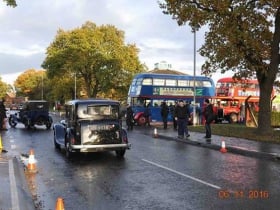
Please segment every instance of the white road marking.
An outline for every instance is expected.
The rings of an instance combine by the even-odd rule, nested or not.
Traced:
[[[207,182],[202,180],[188,175],[177,171],[161,165],[145,159],[142,159],[142,161],[143,161],[150,164],[158,167],[169,171],[182,176],[193,180],[195,181],[211,187],[216,189],[220,189],[222,188],[218,186]]]
[[[11,160],[9,160],[9,171],[10,187],[11,195],[12,209],[14,210],[18,210],[20,209],[19,206],[18,193],[17,195],[16,184],[14,170],[13,161]]]

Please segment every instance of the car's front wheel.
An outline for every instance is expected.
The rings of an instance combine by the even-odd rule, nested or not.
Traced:
[[[16,128],[17,123],[13,117],[9,117],[9,125],[14,128],[15,126]]]
[[[120,150],[116,150],[115,152],[116,152],[117,157],[124,157],[126,150],[124,149]]]

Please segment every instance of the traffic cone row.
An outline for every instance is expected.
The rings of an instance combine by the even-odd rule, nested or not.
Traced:
[[[28,172],[33,173],[37,172],[36,162],[35,158],[34,151],[35,150],[31,149],[29,155],[27,167]]]
[[[158,136],[157,128],[154,128],[154,132],[153,137],[155,138],[159,137]]]
[[[220,152],[225,153],[227,152],[226,145],[225,147],[225,142],[226,141],[222,140]]]
[[[56,206],[56,210],[65,210],[64,206],[64,202],[63,198],[59,197],[57,199]]]

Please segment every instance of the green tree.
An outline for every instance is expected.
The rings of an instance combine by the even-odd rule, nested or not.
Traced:
[[[258,80],[260,88],[260,99],[259,103],[260,107],[258,121],[258,134],[271,134],[271,106],[270,101],[274,83],[279,69],[280,58],[279,53],[280,29],[280,1],[270,0],[265,1],[261,0],[234,0],[230,1],[226,0],[166,0],[158,3],[163,10],[163,13],[171,15],[177,21],[178,25],[183,25],[187,23],[195,31],[199,29],[203,26],[207,26],[208,30],[205,34],[205,43],[199,50],[200,54],[208,59],[202,67],[203,72],[209,74],[219,71],[223,73],[227,71],[233,71],[237,78],[256,76]]]
[[[6,2],[7,6],[9,6],[16,7],[17,5],[16,0],[4,0],[2,1]]]
[[[143,66],[140,62],[138,56],[139,49],[133,44],[125,44],[124,37],[124,32],[111,25],[104,25],[98,26],[91,22],[86,22],[82,27],[67,31],[60,29],[56,35],[55,39],[47,49],[47,56],[41,66],[47,70],[47,74],[50,78],[61,77],[66,75],[70,76],[75,74],[78,79],[82,78],[86,92],[89,97],[95,97],[99,95],[104,95],[112,90],[125,92],[127,95],[128,88],[133,76],[137,73],[143,71]]]
[[[51,99],[54,101],[58,101],[62,103],[66,100],[72,99],[75,98],[75,92],[78,99],[80,96],[80,92],[83,88],[82,87],[82,79],[80,78],[76,78],[76,83],[75,80],[75,75],[70,73],[67,73],[65,74],[70,76],[58,77],[54,77],[51,79],[50,80],[51,94]]]

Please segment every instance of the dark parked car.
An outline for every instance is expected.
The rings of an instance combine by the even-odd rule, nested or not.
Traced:
[[[118,101],[102,99],[87,99],[85,100],[74,100],[70,101],[65,104],[65,119],[58,123],[54,124],[53,128],[54,130],[54,144],[56,148],[60,149],[61,147],[65,148],[67,158],[70,157],[76,152],[86,153],[89,152],[115,151],[117,156],[123,157],[126,151],[131,146],[128,142],[126,130],[122,128],[122,122],[120,114],[120,105]]]
[[[31,128],[35,126],[36,125],[45,125],[47,129],[50,129],[53,121],[50,115],[49,114],[49,104],[47,101],[41,100],[31,100],[22,104],[22,109],[14,114],[10,114],[9,119],[9,125],[12,127],[17,127],[15,126],[19,123],[23,123],[24,124],[26,128]]]

